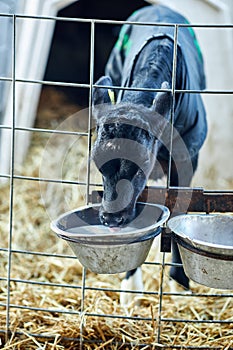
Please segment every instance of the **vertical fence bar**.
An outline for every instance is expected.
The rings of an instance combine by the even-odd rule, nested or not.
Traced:
[[[94,52],[95,30],[95,23],[93,19],[91,22],[91,26],[90,49],[90,74],[89,78],[90,82],[89,97],[88,123],[88,139],[87,162],[86,185],[86,204],[89,204],[90,180],[90,166],[91,150],[91,146],[92,130],[91,132],[92,124],[92,94],[94,79]],[[80,336],[80,350],[82,349],[83,345],[83,331],[84,319],[85,297],[86,272],[86,268],[83,268],[82,275],[82,288],[81,313]]]
[[[172,75],[172,88],[171,86],[172,94],[172,105],[170,119],[171,126],[171,130],[169,146],[169,161],[168,166],[167,185],[167,189],[170,187],[171,175],[172,158],[173,138],[174,123],[175,103],[175,97],[176,81],[177,59],[177,46],[178,30],[178,26],[176,23],[174,26],[174,41],[173,54]],[[160,343],[161,327],[161,315],[162,311],[163,293],[163,280],[164,276],[165,260],[165,253],[163,253],[163,256],[161,270],[161,277],[160,282],[159,299],[158,320],[158,329],[157,340],[158,344]]]
[[[10,330],[10,307],[11,271],[12,245],[13,223],[13,216],[14,194],[14,159],[15,153],[14,155],[15,147],[15,126],[16,122],[15,117],[15,83],[16,85],[15,76],[16,50],[16,16],[15,13],[12,17],[13,21],[12,34],[12,115],[11,138],[11,144],[10,175],[10,190],[9,197],[10,195],[9,212],[9,223],[8,246],[8,251],[7,274],[7,289],[6,312],[6,341],[8,341]]]
[[[172,157],[173,137],[174,123],[175,103],[175,97],[176,79],[177,59],[177,46],[178,30],[178,26],[179,25],[175,24],[174,29],[174,39],[173,58],[172,77],[172,88],[171,86],[172,94],[172,104],[170,120],[171,126],[171,130],[169,146],[169,160],[168,167],[167,184],[167,188],[171,187],[170,186],[171,174]]]
[[[81,295],[81,312],[80,317],[81,315],[80,330],[80,350],[82,350],[83,346],[83,328],[85,320],[84,311],[85,292],[86,276],[86,269],[87,268],[83,267],[82,274],[82,278]]]
[[[160,344],[161,326],[161,315],[162,311],[163,293],[163,281],[164,277],[165,259],[165,253],[163,253],[162,263],[161,268],[160,282],[159,295],[159,299],[158,316],[158,329],[157,340],[158,344]]]
[[[90,49],[90,74],[89,78],[90,82],[89,97],[88,126],[88,140],[87,161],[87,173],[86,177],[87,181],[86,188],[86,202],[88,205],[89,201],[90,183],[90,167],[91,147],[91,142],[92,134],[91,130],[92,126],[92,95],[94,79],[94,51],[95,31],[95,23],[93,19],[91,22],[91,28]]]

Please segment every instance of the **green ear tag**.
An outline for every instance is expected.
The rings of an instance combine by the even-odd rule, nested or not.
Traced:
[[[108,88],[108,93],[110,100],[112,104],[115,104],[115,100],[114,91],[109,89]]]

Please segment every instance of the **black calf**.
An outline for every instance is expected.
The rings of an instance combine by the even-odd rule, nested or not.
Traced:
[[[170,91],[157,92],[153,90],[169,90],[172,84],[174,41],[174,27],[125,25],[122,29],[118,40],[111,54],[106,67],[106,76],[102,78],[96,83],[109,88],[95,87],[93,94],[94,110],[97,126],[97,137],[93,151],[93,158],[103,177],[104,194],[100,214],[100,219],[103,224],[112,227],[120,227],[132,221],[135,215],[135,204],[148,179],[152,174],[159,177],[157,169],[163,169],[164,173],[168,171],[169,146],[171,126],[169,122],[171,114],[172,98]],[[206,125],[205,110],[200,95],[193,93],[176,93],[174,97],[174,113],[173,117],[174,127],[172,155],[172,170],[170,180],[170,186],[189,186],[198,161],[198,152],[204,141],[207,129]],[[178,38],[175,81],[175,89],[180,90],[199,90],[205,88],[205,80],[202,57],[193,31],[189,28],[184,27],[179,29]],[[172,23],[188,23],[184,17],[166,7],[157,5],[146,7],[138,11],[130,17],[129,21],[137,22]],[[190,286],[182,268],[172,267],[171,276],[185,287]],[[114,90],[114,86],[149,89],[155,89],[150,91]],[[181,262],[177,247],[174,243],[173,262],[177,263]],[[113,104],[112,97],[113,93],[116,99]]]

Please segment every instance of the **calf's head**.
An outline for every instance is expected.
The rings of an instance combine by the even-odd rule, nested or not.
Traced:
[[[159,146],[159,141],[166,124],[166,115],[169,111],[171,98],[169,93],[158,93],[150,110],[142,105],[121,102],[113,105],[109,96],[108,89],[95,87],[93,94],[94,110],[94,115],[96,122],[97,137],[92,152],[92,157],[97,167],[102,175],[104,189],[102,202],[100,210],[100,220],[102,224],[112,227],[121,227],[132,221],[135,215],[135,205],[138,197],[145,187],[148,178],[153,168]],[[103,77],[96,83],[102,85],[111,86],[111,79],[108,77]],[[165,89],[169,87],[165,85],[161,87]]]

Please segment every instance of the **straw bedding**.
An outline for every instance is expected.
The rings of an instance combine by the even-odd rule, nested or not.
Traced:
[[[199,294],[203,293],[208,296],[173,295],[169,294],[163,295],[161,314],[159,308],[159,296],[161,273],[160,265],[143,264],[143,275],[146,294],[137,295],[128,310],[123,309],[119,302],[119,292],[120,282],[123,275],[96,275],[88,271],[86,278],[86,286],[83,313],[79,313],[82,309],[82,268],[77,259],[71,258],[72,254],[66,243],[59,239],[50,231],[50,220],[62,211],[83,205],[85,192],[83,187],[70,184],[62,186],[62,191],[57,190],[60,185],[41,183],[37,181],[17,179],[14,181],[13,222],[13,229],[11,265],[10,302],[12,306],[9,312],[9,319],[11,334],[6,343],[4,331],[0,333],[0,346],[4,349],[79,349],[80,326],[82,322],[83,349],[153,349],[191,346],[195,348],[206,347],[225,349],[233,348],[233,297],[213,296],[217,291],[192,283],[192,291]],[[6,319],[8,252],[3,249],[9,246],[8,236],[9,226],[9,184],[1,186],[0,209],[0,235],[1,243],[0,260],[0,330],[6,330]],[[67,117],[77,111],[77,107],[68,102],[62,93],[49,88],[43,91],[38,112],[37,126],[43,128],[55,128]],[[86,166],[84,161],[86,156],[87,142],[86,138],[79,138],[78,147],[73,147],[67,152],[63,166],[63,176],[77,181],[77,168],[80,161],[82,165],[78,175],[80,181],[85,180],[86,174]],[[22,175],[38,177],[43,151],[51,134],[33,133],[30,150],[22,171]],[[23,254],[19,250],[24,250],[51,254],[68,254],[70,258]],[[169,265],[164,270],[163,291],[167,293],[172,291],[168,275]],[[158,255],[158,247],[154,246],[147,261],[154,261]],[[161,322],[159,345],[158,342],[158,316],[169,320]],[[61,150],[58,142],[54,147],[54,163]],[[77,129],[85,129],[85,122],[82,120],[76,125]],[[219,320],[232,321],[232,323],[211,323],[211,320]],[[188,320],[207,321],[209,323],[195,323]],[[94,174],[92,180],[97,181],[99,176]],[[48,161],[48,173],[52,172]],[[34,307],[46,310],[33,310]],[[46,202],[46,210],[43,202],[44,198]],[[171,257],[168,253],[166,262]],[[126,314],[131,318],[125,319]],[[140,306],[136,303],[140,299]],[[161,261],[161,252],[158,257]],[[62,283],[63,287],[57,286]],[[71,310],[72,314],[66,312]]]

